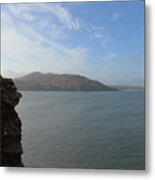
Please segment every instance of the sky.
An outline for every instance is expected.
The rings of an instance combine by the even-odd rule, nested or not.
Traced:
[[[58,3],[8,4],[1,4],[1,71],[3,76],[8,77],[15,78],[35,71],[39,71],[43,73],[52,72],[50,73],[69,74],[79,74],[102,82],[108,85],[144,85],[144,1],[132,1],[130,2],[96,2]]]

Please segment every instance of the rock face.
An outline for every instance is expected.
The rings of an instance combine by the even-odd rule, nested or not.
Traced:
[[[21,160],[21,156],[23,152],[21,142],[21,122],[15,110],[15,107],[18,103],[22,95],[18,92],[16,87],[14,83],[11,79],[5,79],[0,76],[0,83],[1,103],[1,151],[1,166],[12,166],[19,167],[23,166],[23,164]]]
[[[86,77],[78,75],[68,74],[55,74],[49,73],[43,74],[39,72],[35,72],[14,80],[15,83],[18,89],[23,90],[36,90],[53,91],[113,91],[117,89],[105,85],[98,81],[89,79]]]

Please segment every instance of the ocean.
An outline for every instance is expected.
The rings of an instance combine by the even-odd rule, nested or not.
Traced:
[[[104,92],[59,92],[23,91],[21,92],[23,96],[16,109],[22,122],[22,144],[24,152],[22,156],[23,163],[27,167],[66,168],[72,168],[119,169],[145,169],[145,136],[144,103],[144,91],[142,90],[136,91],[126,91]]]

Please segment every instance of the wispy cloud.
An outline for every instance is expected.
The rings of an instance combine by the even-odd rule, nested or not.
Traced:
[[[114,21],[115,21],[121,18],[121,14],[117,13],[115,13],[111,16],[111,20]]]
[[[5,31],[6,35],[2,33],[2,67],[5,63],[5,60],[7,60],[7,58],[15,64],[19,64],[16,66],[22,71],[34,71],[39,70],[45,72],[55,72],[60,73],[68,71],[73,72],[80,70],[81,69],[79,68],[84,66],[87,54],[87,49],[85,48],[80,47],[72,48],[67,48],[58,44],[54,42],[51,42],[38,36],[38,39],[33,41],[27,38],[21,34],[19,35],[13,28],[9,27],[4,29],[6,30]],[[34,38],[37,35],[31,30],[30,32],[34,34]],[[49,47],[44,46],[45,43],[50,45],[49,46]]]
[[[57,4],[53,6],[49,6],[45,5],[45,9],[46,8],[51,12],[53,13],[58,17],[59,21],[66,25],[69,29],[75,30],[79,30],[80,28],[80,20],[76,18],[73,17],[69,11],[68,11],[60,5]]]
[[[11,15],[14,14],[19,17],[24,14],[24,18],[29,21],[33,21],[36,17],[32,15],[33,19],[27,19],[27,15],[31,15],[31,8],[21,6],[18,10],[16,15],[14,6],[9,6],[9,10],[11,8],[11,14],[4,12],[3,10],[2,15],[2,37],[1,41],[2,47],[1,46],[2,54],[2,67],[2,71],[6,71],[5,65],[6,66],[8,61],[13,64],[12,69],[16,66],[16,70],[18,67],[22,72],[28,71],[32,71],[39,70],[45,72],[49,71],[50,72],[75,72],[84,68],[87,57],[87,48],[79,46],[73,47],[67,47],[63,45],[57,41],[36,31],[34,26],[28,26],[23,22],[19,23],[18,26],[14,22],[14,20]],[[54,33],[56,37],[61,34],[61,30],[57,29],[56,25],[52,24],[49,28],[51,28],[52,36]],[[41,27],[46,29],[48,25],[45,21],[41,21],[41,18],[39,22]],[[77,28],[74,23],[71,27]],[[60,10],[64,13],[67,11]],[[67,23],[69,24],[69,19]],[[16,73],[11,73],[14,74]]]
[[[95,40],[100,41],[101,45],[104,45],[113,41],[114,41],[114,40],[112,36],[109,31],[108,31],[106,27],[92,25],[90,24],[91,25],[86,25],[86,30],[87,30],[89,35],[89,39],[93,40],[93,41]]]
[[[76,31],[82,28],[88,35],[89,39],[95,40],[99,40],[102,45],[113,40],[106,28],[98,26],[86,24],[82,22],[77,18],[72,16],[70,12],[59,4],[52,3],[52,5],[42,4],[15,4],[7,5],[7,12],[2,10],[2,53],[7,54],[14,59],[27,62],[33,60],[37,55],[37,58],[43,61],[46,58],[42,56],[46,56],[50,54],[50,58],[48,57],[50,63],[52,58],[58,62],[62,59],[67,62],[72,61],[72,63],[78,61],[84,61],[87,55],[88,49],[85,47],[78,45],[76,47],[72,47],[68,48],[55,40],[57,39],[66,36],[65,28]],[[47,13],[54,15],[58,19],[61,24],[61,26],[55,23],[54,24],[53,16],[50,16],[50,18],[47,18]],[[31,21],[35,21],[35,26],[31,24]],[[44,33],[38,32],[41,28]],[[35,29],[37,24],[40,28]],[[16,18],[16,22],[14,22],[14,17]],[[44,14],[40,17],[40,13]],[[11,47],[18,47],[17,49]],[[24,20],[30,22],[24,22]]]
[[[21,17],[25,19],[30,21],[37,20],[39,19],[38,14],[38,13],[47,14],[45,13],[50,13],[56,16],[57,19],[64,25],[68,28],[72,30],[79,30],[80,28],[80,21],[79,19],[72,16],[70,12],[59,4],[53,3],[51,4],[53,5],[48,4],[48,5],[45,3],[41,3],[43,4],[18,4],[18,6],[13,4],[7,6],[13,15],[17,17]],[[45,22],[45,19],[44,20]]]

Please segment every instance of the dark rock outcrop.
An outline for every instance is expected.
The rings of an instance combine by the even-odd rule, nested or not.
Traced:
[[[0,76],[0,85],[1,105],[0,103],[1,111],[1,166],[12,166],[19,167],[23,166],[22,159],[21,161],[21,156],[23,152],[21,142],[21,122],[15,110],[15,107],[18,103],[22,95],[18,92],[16,87],[14,83],[11,79],[5,79]]]
[[[68,74],[57,74],[49,73],[43,74],[39,72],[34,72],[23,77],[16,79],[14,79],[14,81],[18,89],[23,90],[33,90],[37,91],[41,90],[46,91],[114,91],[118,89],[114,88],[105,85],[98,81],[89,79],[86,77],[80,75]]]

